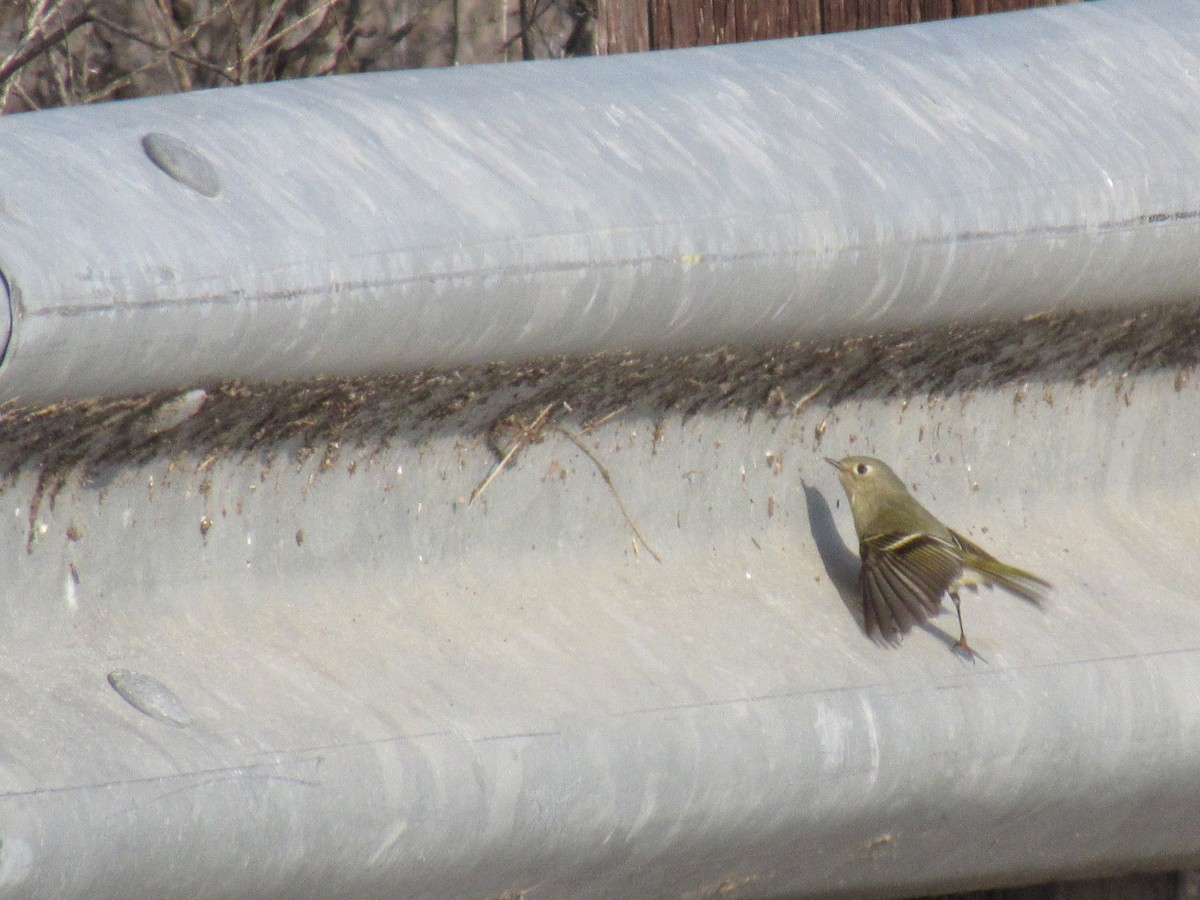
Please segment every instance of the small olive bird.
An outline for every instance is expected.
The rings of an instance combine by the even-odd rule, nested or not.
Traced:
[[[956,646],[973,656],[963,628],[959,592],[962,588],[997,585],[1028,601],[1040,603],[1043,590],[1051,587],[1048,581],[1000,561],[938,520],[911,495],[903,483],[890,467],[878,459],[862,456],[849,456],[839,461],[825,458],[835,469],[848,498],[860,546],[860,585],[867,633],[877,630],[884,639],[892,639],[908,631],[915,622],[924,622],[940,609],[943,595],[948,593],[956,608],[961,633]]]

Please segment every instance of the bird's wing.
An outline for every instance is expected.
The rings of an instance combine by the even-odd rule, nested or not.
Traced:
[[[964,553],[971,554],[984,560],[995,562],[996,558],[977,544],[976,544],[957,532],[949,529],[950,534],[953,539],[964,552]]]
[[[885,638],[893,638],[909,630],[914,623],[923,622],[940,608],[943,595],[962,572],[961,551],[954,544],[924,533],[891,532],[867,536],[860,541],[861,570],[860,581],[866,630],[870,633],[876,630]]]
[[[1042,601],[1043,593],[1052,586],[1049,582],[1029,572],[1000,561],[979,546],[960,534],[951,530],[950,535],[962,550],[964,566],[984,576],[985,583],[997,584],[1016,595],[1036,604]]]

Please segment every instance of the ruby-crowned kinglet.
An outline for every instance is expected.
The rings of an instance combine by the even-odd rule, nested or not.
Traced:
[[[1052,585],[1028,572],[999,561],[977,545],[945,526],[912,496],[892,469],[880,460],[862,456],[850,456],[838,461],[825,458],[835,469],[848,497],[860,546],[860,585],[867,633],[877,630],[884,639],[893,639],[940,610],[943,594],[949,594],[956,608],[960,630],[957,646],[973,655],[963,630],[959,592],[962,588],[997,585],[1031,602],[1040,602],[1042,590]]]

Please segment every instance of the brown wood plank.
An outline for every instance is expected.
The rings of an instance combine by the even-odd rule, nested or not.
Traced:
[[[599,0],[595,43],[598,54],[730,43],[895,25],[1072,2],[1079,0]]]
[[[917,0],[913,22],[938,20],[952,17],[954,13],[954,0]]]
[[[652,49],[650,40],[651,34],[650,9],[646,2],[630,2],[626,0],[599,0],[597,12],[595,34],[595,54],[600,55],[629,52],[642,52]]]

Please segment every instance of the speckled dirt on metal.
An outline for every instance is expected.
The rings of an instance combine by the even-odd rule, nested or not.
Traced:
[[[331,462],[345,445],[386,447],[393,440],[419,442],[433,434],[451,431],[486,439],[498,456],[505,453],[507,425],[532,421],[549,406],[549,420],[581,426],[632,412],[655,418],[715,413],[785,417],[814,401],[831,406],[854,399],[960,395],[1032,379],[1073,384],[1173,367],[1185,383],[1200,357],[1200,303],[1181,303],[1139,311],[1046,313],[1015,322],[992,322],[884,334],[832,343],[806,343],[749,351],[715,349],[683,355],[605,354],[582,359],[554,358],[519,364],[270,384],[214,383],[189,392],[165,392],[37,406],[10,402],[1,413],[0,470],[8,479],[33,466],[49,491],[72,474],[84,481],[103,480],[114,470],[188,452],[202,460],[229,455],[259,454],[269,463],[282,452],[302,460],[319,453]]]

